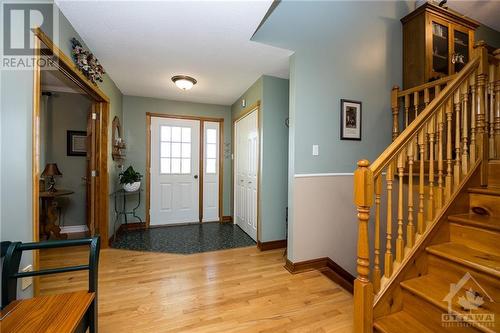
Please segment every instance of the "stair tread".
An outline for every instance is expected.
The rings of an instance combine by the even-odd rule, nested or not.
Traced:
[[[409,333],[432,333],[438,331],[440,327],[433,329],[428,328],[408,313],[404,311],[401,311],[376,319],[374,325],[376,329],[382,332],[387,333],[398,333],[402,332]]]
[[[463,214],[458,214],[449,216],[449,220],[457,223],[464,224],[495,231],[500,231],[500,217],[487,215],[482,215],[471,213],[467,213]]]
[[[478,270],[494,276],[500,278],[500,256],[478,250],[459,243],[448,242],[427,247],[427,251],[435,255],[448,259],[452,261]]]
[[[448,311],[448,304],[445,300],[451,290],[452,284],[459,284],[460,280],[454,281],[449,281],[436,274],[430,274],[401,282],[401,286],[412,293],[419,296],[438,307],[444,311]],[[457,312],[463,314],[469,313],[469,311],[462,308],[458,302],[459,298],[465,296],[465,291],[470,288],[478,293],[482,297],[484,302],[479,310],[474,310],[480,313],[500,313],[500,303],[493,301],[500,297],[500,291],[490,286],[476,284],[475,280],[469,278],[455,296],[451,298],[452,302],[452,309]]]
[[[500,188],[494,187],[473,187],[468,189],[468,192],[471,193],[483,194],[487,195],[500,196]]]

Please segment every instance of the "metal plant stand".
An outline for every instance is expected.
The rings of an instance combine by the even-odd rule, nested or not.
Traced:
[[[123,215],[126,227],[128,228],[128,219],[127,215],[132,215],[132,217],[136,218],[140,223],[144,223],[140,217],[136,215],[136,211],[141,203],[141,195],[142,189],[132,192],[125,191],[126,190],[122,189],[113,192],[114,200],[115,220],[113,226],[113,230],[114,234],[113,239],[114,241],[116,238],[116,225],[119,220],[120,222],[120,217]],[[137,205],[131,210],[127,210],[127,198],[131,196],[137,196]],[[120,210],[118,207],[118,202],[121,196],[122,200],[122,206]]]

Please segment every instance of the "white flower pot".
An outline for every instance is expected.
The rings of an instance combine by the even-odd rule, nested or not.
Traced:
[[[141,183],[139,180],[138,182],[123,184],[123,189],[128,192],[133,192],[139,190]]]

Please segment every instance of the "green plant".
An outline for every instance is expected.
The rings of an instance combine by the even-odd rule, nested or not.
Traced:
[[[142,176],[140,173],[135,171],[131,165],[127,169],[119,174],[120,183],[123,184],[131,184],[135,182],[137,182],[141,180]]]

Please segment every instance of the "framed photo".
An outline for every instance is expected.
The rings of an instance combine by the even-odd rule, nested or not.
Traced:
[[[87,156],[87,133],[84,131],[75,131],[67,130],[67,156]]]
[[[361,140],[362,109],[362,103],[358,101],[347,100],[342,98],[341,100],[340,140]]]

